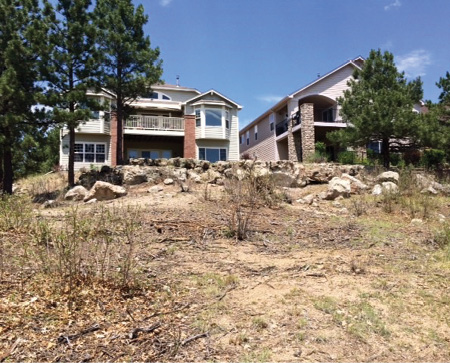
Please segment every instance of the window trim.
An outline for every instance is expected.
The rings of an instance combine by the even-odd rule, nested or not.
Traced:
[[[82,160],[76,160],[74,161],[77,163],[103,164],[107,163],[107,143],[101,142],[76,142],[75,145],[83,145],[82,148],[82,152],[78,151],[74,151],[75,156],[75,160],[76,159],[77,156],[82,155]],[[86,154],[93,154],[94,156],[94,161],[86,161]],[[94,145],[94,151],[92,152],[87,152],[86,149],[86,145]],[[101,161],[97,161],[97,155],[103,155],[105,160]],[[104,152],[98,152],[97,150],[97,146],[101,146],[100,145],[104,147]]]
[[[195,117],[196,127],[201,127],[201,120],[202,116],[201,115],[202,113],[200,108],[196,109],[195,110]]]
[[[227,160],[228,152],[227,148],[221,147],[198,147],[198,156],[199,160],[203,160],[208,161],[207,156],[207,150],[219,150],[219,160],[217,161],[225,161]],[[204,158],[201,157],[201,152],[202,148],[204,151]],[[223,159],[222,157],[222,153],[223,151],[225,155]]]
[[[206,107],[203,109],[204,121],[205,127],[223,127],[223,120],[224,116],[223,113],[223,109],[221,108]],[[207,122],[207,112],[210,111],[215,111],[215,112],[219,111],[220,113],[220,125],[208,125]]]

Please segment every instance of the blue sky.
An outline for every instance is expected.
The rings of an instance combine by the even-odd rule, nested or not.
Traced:
[[[132,0],[137,4],[142,3],[150,19],[145,31],[151,37],[152,47],[160,47],[164,71],[163,78],[166,83],[176,84],[176,76],[180,75],[180,85],[206,91],[213,88],[245,107],[239,114],[241,128],[265,111],[281,98],[314,80],[318,74],[322,75],[357,56],[367,57],[371,49],[387,50],[393,53],[398,67],[411,79],[421,75],[424,85],[424,99],[437,100],[440,90],[434,85],[450,68],[450,0],[181,0]]]

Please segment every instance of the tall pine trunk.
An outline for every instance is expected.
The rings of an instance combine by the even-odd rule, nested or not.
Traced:
[[[73,125],[69,125],[69,150],[68,171],[68,184],[71,189],[75,184],[74,160],[75,152],[75,128]]]
[[[383,138],[382,141],[382,148],[383,164],[384,168],[389,169],[390,165],[390,151],[389,138]]]

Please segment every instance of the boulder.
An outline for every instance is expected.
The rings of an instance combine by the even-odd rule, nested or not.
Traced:
[[[383,190],[383,194],[385,192],[395,194],[397,194],[399,191],[398,185],[393,182],[387,181],[386,182],[382,182],[381,185]]]
[[[367,190],[368,188],[368,186],[353,176],[350,175],[346,173],[343,173],[341,177],[342,179],[346,179],[350,181],[352,194],[353,193],[356,193],[360,191]]]
[[[391,182],[397,184],[398,184],[399,178],[399,173],[392,171],[387,171],[378,175],[376,179],[378,183],[387,182]]]
[[[174,184],[174,180],[171,178],[167,178],[164,180],[164,184],[166,185],[170,185]]]
[[[71,189],[65,194],[64,199],[67,200],[73,200],[78,201],[83,200],[86,196],[88,192],[88,190],[84,187],[80,185],[78,185]]]
[[[138,166],[127,166],[123,168],[123,183],[127,185],[135,185],[147,182],[148,180],[145,170]]]
[[[389,182],[384,182],[380,184],[376,184],[373,188],[372,191],[372,195],[378,195],[391,193],[392,194],[397,194],[399,191],[398,187],[395,183],[391,182],[387,181]]]
[[[273,178],[274,183],[276,186],[287,187],[296,187],[297,185],[297,180],[296,176],[292,173],[281,171],[277,171],[279,172],[273,172],[272,176]]]
[[[216,180],[221,178],[222,176],[220,173],[211,169],[209,169],[200,176],[202,181],[204,182],[211,183],[216,183]]]
[[[314,198],[314,194],[309,194],[297,200],[297,202],[304,204],[312,205],[311,204],[313,203],[315,196]]]
[[[127,193],[126,189],[120,186],[114,185],[113,184],[101,181],[97,181],[93,186],[84,199],[85,202],[95,198],[99,201],[106,200],[110,200],[118,198],[126,195]]]
[[[171,173],[171,177],[180,181],[181,182],[182,182],[186,181],[187,177],[187,170],[184,168],[175,168]]]
[[[160,192],[164,190],[162,186],[156,185],[151,187],[146,191],[149,193],[155,193]]]
[[[196,183],[201,183],[202,181],[201,177],[195,172],[191,170],[188,170],[187,173],[188,180],[189,179]]]
[[[349,180],[340,178],[339,177],[335,177],[330,180],[330,181],[328,185],[328,190],[324,199],[329,200],[333,200],[341,196],[348,198],[350,195],[351,189],[351,185]]]

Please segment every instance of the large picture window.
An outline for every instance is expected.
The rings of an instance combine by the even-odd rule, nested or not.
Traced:
[[[206,126],[222,126],[222,110],[218,109],[206,109],[205,112],[205,122]]]
[[[226,153],[226,149],[222,148],[199,148],[199,159],[202,160],[206,160],[211,162],[224,161],[225,161],[227,156]]]
[[[74,152],[75,150],[75,155],[74,162],[97,163],[104,163],[106,159],[106,145],[102,143],[101,144],[97,143],[75,143]]]

